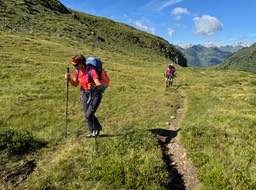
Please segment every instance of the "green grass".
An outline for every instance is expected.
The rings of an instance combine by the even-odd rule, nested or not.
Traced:
[[[0,53],[1,84],[0,93],[0,132],[10,128],[16,131],[27,131],[32,134],[34,140],[42,146],[37,146],[36,151],[32,151],[19,155],[11,155],[6,149],[1,149],[0,156],[0,172],[19,164],[26,159],[35,159],[37,164],[35,171],[25,181],[15,188],[1,184],[1,189],[164,189],[170,180],[162,158],[162,152],[155,133],[155,129],[165,129],[170,116],[176,114],[175,110],[179,104],[178,98],[181,94],[185,96],[184,106],[185,110],[184,116],[180,124],[181,130],[179,135],[188,150],[188,154],[192,159],[198,170],[198,176],[203,185],[203,189],[256,189],[255,131],[256,119],[255,109],[256,103],[255,94],[256,76],[248,73],[233,71],[221,71],[213,69],[183,68],[177,67],[177,77],[175,83],[179,90],[171,89],[165,90],[163,73],[167,64],[166,59],[160,57],[153,54],[149,55],[144,54],[140,57],[106,51],[73,41],[41,36],[20,35],[0,32],[0,45],[2,49]],[[102,102],[96,114],[103,126],[102,137],[97,139],[97,145],[94,139],[86,139],[87,127],[79,100],[79,89],[69,86],[69,98],[68,137],[63,139],[65,124],[66,82],[64,78],[64,74],[72,56],[77,53],[82,53],[86,56],[95,54],[103,60],[104,66],[110,77],[111,81],[110,85],[104,94]]]
[[[198,71],[197,73],[187,73],[185,77],[189,76],[193,81],[187,80],[187,85],[182,88],[183,93],[187,94],[185,106],[186,110],[184,118],[181,124],[181,136],[184,143],[185,143],[198,170],[200,179],[208,189],[213,187],[217,189],[256,189],[256,178],[255,174],[256,162],[256,156],[255,140],[256,134],[255,130],[256,124],[256,118],[255,109],[256,105],[255,88],[256,77],[247,73],[231,71],[222,71],[206,69],[203,74]]]
[[[1,32],[1,46],[4,47],[0,55],[1,59],[1,71],[2,87],[0,91],[1,101],[1,130],[8,128],[16,130],[27,130],[32,133],[34,138],[46,143],[46,146],[37,150],[20,156],[11,156],[11,160],[4,150],[0,154],[1,170],[9,168],[25,159],[36,159],[37,163],[36,169],[25,183],[21,184],[17,189],[27,188],[32,189],[50,188],[63,189],[77,189],[81,188],[88,189],[94,188],[103,189],[108,187],[113,189],[128,188],[144,189],[149,187],[153,189],[163,189],[168,182],[166,169],[162,159],[162,153],[155,135],[151,130],[165,127],[170,114],[174,113],[176,96],[175,91],[164,91],[163,64],[155,61],[153,56],[151,62],[141,58],[129,57],[118,53],[114,54],[78,43],[46,37],[37,37],[22,35],[17,35]],[[98,139],[97,148],[93,139],[84,139],[87,132],[87,125],[83,116],[81,104],[79,100],[79,88],[69,87],[68,139],[63,138],[65,123],[66,82],[64,76],[67,66],[71,66],[70,62],[71,58],[75,53],[83,53],[87,55],[98,55],[104,62],[104,66],[110,77],[111,83],[104,95],[97,115],[103,126],[102,137]]]

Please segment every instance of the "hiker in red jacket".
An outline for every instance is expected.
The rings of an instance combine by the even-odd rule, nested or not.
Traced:
[[[98,136],[102,127],[97,118],[95,115],[95,113],[100,104],[102,97],[101,86],[101,82],[97,73],[95,69],[93,67],[90,71],[91,73],[91,77],[88,76],[89,67],[86,63],[86,60],[84,56],[80,54],[78,54],[72,58],[72,65],[73,65],[75,69],[74,74],[74,79],[72,79],[70,74],[68,72],[65,76],[65,77],[72,85],[76,87],[80,84],[80,88],[82,93],[82,101],[84,113],[86,120],[88,125],[89,133],[86,137],[89,138]]]
[[[171,64],[167,64],[169,65],[167,66],[165,74],[166,78],[166,87],[171,87],[173,85],[173,81],[175,74],[175,68],[172,62]]]

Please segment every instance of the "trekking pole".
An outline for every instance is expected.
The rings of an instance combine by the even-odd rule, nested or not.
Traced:
[[[94,150],[95,155],[97,155],[98,151],[98,146],[97,135],[95,133],[95,118],[94,116],[95,112],[93,104],[94,97],[93,92],[94,91],[90,90],[90,95],[91,99],[90,97],[90,102],[92,109],[92,114],[93,128],[93,132],[95,141]]]
[[[92,115],[93,127],[95,133],[95,120],[94,116],[95,112],[93,104],[93,99],[94,99],[92,90],[90,90],[91,102],[92,111]],[[95,135],[95,137],[96,137],[96,136]]]
[[[176,85],[176,79],[177,75],[174,75],[175,81],[175,87]]]
[[[68,93],[69,81],[67,77],[66,91],[66,111],[65,115],[66,119],[65,131],[64,135],[65,139],[67,137],[67,133],[68,121]],[[69,67],[67,67],[67,73],[69,73]]]

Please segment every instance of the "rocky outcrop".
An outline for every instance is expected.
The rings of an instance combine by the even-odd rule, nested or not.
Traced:
[[[183,67],[187,67],[187,61],[184,55],[177,49],[174,46],[166,44],[159,42],[154,42],[152,45],[153,48],[158,50],[159,52],[172,61],[177,64]]]

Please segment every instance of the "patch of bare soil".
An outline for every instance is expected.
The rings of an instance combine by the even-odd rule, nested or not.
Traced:
[[[161,144],[163,151],[163,158],[165,162],[169,172],[170,180],[171,181],[166,189],[175,190],[195,190],[199,188],[200,184],[199,180],[197,178],[197,171],[192,162],[188,156],[184,147],[181,141],[178,137],[178,133],[180,129],[178,124],[182,117],[184,110],[183,106],[183,102],[184,96],[180,96],[179,99],[180,104],[177,108],[177,112],[176,116],[170,116],[170,122],[167,123],[168,125],[167,129],[161,133],[159,133],[159,140]]]
[[[1,173],[0,174],[0,178],[1,178],[0,182],[6,184],[6,185],[10,184],[14,187],[18,185],[27,178],[29,174],[33,172],[36,166],[36,164],[35,160],[29,160],[31,161],[26,160],[21,165],[15,166]]]

